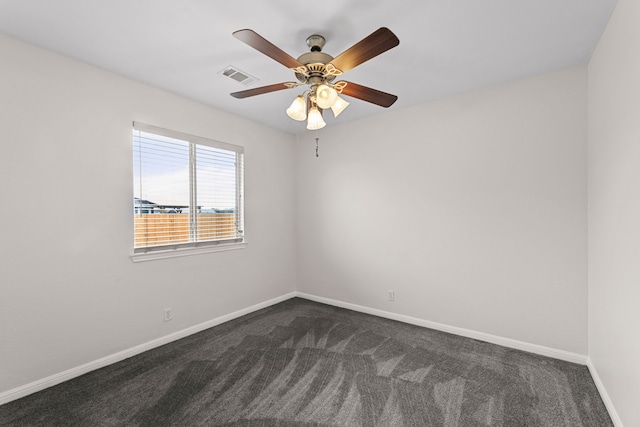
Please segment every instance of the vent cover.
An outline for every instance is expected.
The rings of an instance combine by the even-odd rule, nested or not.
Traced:
[[[252,76],[245,72],[240,70],[237,67],[229,65],[218,73],[230,78],[240,83],[241,84],[246,86],[254,82],[260,80],[253,76]]]

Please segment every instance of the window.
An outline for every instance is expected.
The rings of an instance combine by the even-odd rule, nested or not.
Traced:
[[[133,130],[134,193],[133,198],[134,238],[134,254],[173,251],[194,248],[218,250],[243,242],[243,148],[224,143],[138,123],[134,123]]]

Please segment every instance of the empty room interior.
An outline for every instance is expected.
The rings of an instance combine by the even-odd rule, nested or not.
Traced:
[[[3,243],[0,294],[0,423],[22,419],[38,425],[21,403],[127,363],[170,359],[208,334],[207,342],[231,342],[230,334],[276,334],[266,319],[285,319],[285,310],[323,314],[307,347],[329,345],[331,317],[373,331],[378,336],[395,335],[411,355],[438,353],[408,336],[421,333],[425,343],[457,339],[486,351],[479,366],[503,352],[584,371],[613,426],[640,426],[640,70],[640,2],[634,0],[325,2],[315,5],[280,1],[256,2],[156,1],[0,0],[0,121]],[[421,425],[405,402],[408,384],[432,381],[433,425],[519,425],[510,404],[539,425],[552,425],[556,415],[530,409],[544,403],[545,390],[525,391],[532,401],[509,402],[508,390],[485,390],[466,377],[433,380],[438,364],[424,366],[394,379],[378,412],[369,420],[354,388],[344,390],[345,404],[326,425]],[[158,141],[189,139],[185,201],[167,194],[181,178],[150,179],[142,167],[141,141],[156,136]],[[254,414],[269,410],[264,400],[246,419],[227,416],[242,425],[322,425],[323,392],[314,397],[314,412],[294,398],[267,419]],[[203,146],[215,156],[231,155],[229,197],[222,202],[195,201],[208,185],[196,151]],[[185,222],[186,241],[154,243],[140,230],[157,217]],[[357,354],[377,360],[378,376],[390,375],[410,358],[376,359],[380,343]],[[168,370],[154,390],[169,389],[187,373]],[[342,111],[324,103],[322,88],[348,103]],[[202,374],[198,398],[217,382],[213,373]],[[464,402],[481,389],[484,394],[466,419]],[[203,235],[205,217],[228,223]],[[556,425],[599,425],[567,412],[573,421]],[[575,414],[590,410],[585,399],[575,399]],[[347,351],[355,339],[347,337],[332,348]],[[514,379],[532,375],[518,362]],[[280,350],[305,344],[283,338]],[[460,385],[460,406],[453,408],[455,384]],[[149,390],[147,401],[161,406],[162,399]],[[130,425],[153,425],[148,407],[144,420]],[[301,386],[290,394],[305,395],[313,386]],[[226,171],[210,174],[217,184]],[[292,111],[300,100],[302,118]],[[444,350],[450,361],[460,356]]]

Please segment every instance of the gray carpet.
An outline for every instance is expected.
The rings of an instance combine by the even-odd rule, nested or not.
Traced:
[[[96,371],[0,407],[0,425],[7,426],[474,426],[612,426],[611,421],[586,367],[507,348],[295,298]]]

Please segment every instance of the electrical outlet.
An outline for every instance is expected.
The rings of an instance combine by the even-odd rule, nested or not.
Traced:
[[[172,309],[170,306],[169,308],[165,308],[163,312],[163,318],[164,322],[166,322],[172,320]]]
[[[392,290],[388,290],[388,301],[394,302],[395,300],[395,292]]]

